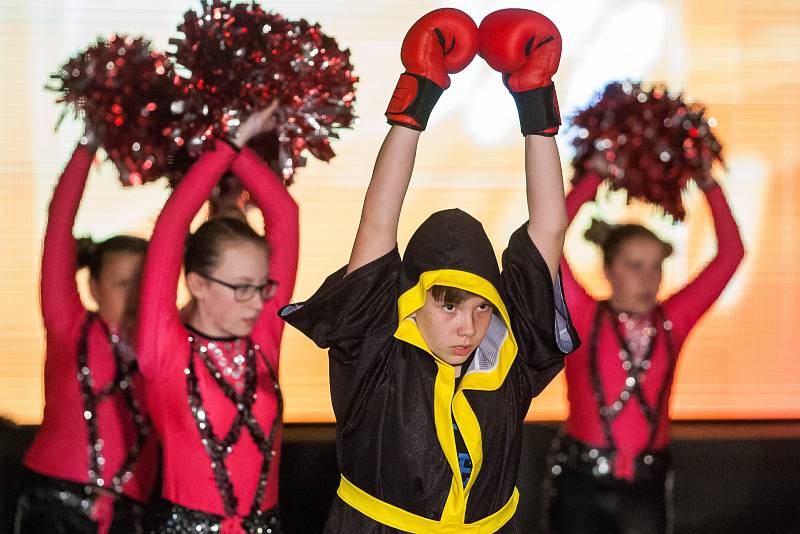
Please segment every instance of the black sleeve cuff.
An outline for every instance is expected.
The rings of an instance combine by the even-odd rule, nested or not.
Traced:
[[[417,83],[417,92],[410,104],[400,111],[386,113],[387,123],[407,127],[419,131],[424,131],[433,108],[445,90],[432,81],[422,76],[410,72],[406,72],[401,75],[401,79],[398,83],[398,87],[401,85],[403,77],[410,77],[415,79]],[[408,123],[408,121],[401,121],[393,120],[393,116],[403,117],[403,116],[412,118],[417,124],[416,126]]]
[[[218,140],[224,143],[231,147],[237,154],[241,152],[241,148],[236,145],[228,136],[221,138]]]

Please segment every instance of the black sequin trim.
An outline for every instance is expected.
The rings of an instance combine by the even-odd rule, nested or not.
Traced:
[[[272,460],[276,453],[273,447],[274,439],[282,423],[283,401],[276,372],[258,345],[254,345],[251,339],[247,337],[246,366],[244,388],[240,394],[227,382],[216,367],[208,354],[199,350],[200,345],[195,336],[189,336],[190,353],[188,366],[186,370],[189,405],[196,423],[203,444],[210,459],[216,483],[227,517],[237,516],[238,502],[230,475],[225,465],[225,460],[240,437],[242,428],[246,427],[263,458],[257,489],[249,513],[242,521],[243,528],[247,529],[246,524],[255,520],[264,513],[259,509],[265,493]],[[226,436],[221,439],[214,434],[212,424],[203,405],[203,400],[198,383],[195,361],[198,356],[224,394],[236,407],[237,413]],[[277,413],[267,436],[251,411],[256,400],[257,372],[257,354],[261,357],[270,375],[277,400]]]
[[[658,316],[661,328],[656,328],[656,333],[650,340],[644,356],[638,364],[634,362],[632,354],[627,350],[625,341],[618,329],[615,318],[615,314],[608,301],[601,301],[598,305],[593,321],[589,345],[589,358],[591,379],[605,438],[610,450],[612,462],[618,448],[613,438],[612,424],[629,400],[635,396],[650,428],[650,434],[645,451],[651,450],[657,436],[659,420],[666,407],[666,402],[673,379],[676,360],[671,328],[666,326],[672,324],[666,319],[663,309],[659,304],[654,311]],[[600,327],[604,316],[608,317],[619,346],[622,365],[628,375],[626,386],[615,401],[608,405],[603,390],[602,379],[599,372],[598,351],[598,342]],[[667,347],[668,363],[668,370],[660,389],[656,406],[649,405],[641,387],[641,381],[651,365],[651,360],[659,331],[663,331]]]
[[[144,414],[138,401],[133,395],[133,376],[137,370],[136,361],[128,362],[122,357],[118,336],[112,334],[96,313],[89,313],[83,325],[78,343],[77,358],[77,377],[81,394],[88,435],[88,473],[90,484],[102,488],[109,489],[118,494],[122,493],[123,485],[132,478],[137,458],[151,429],[150,421]],[[97,407],[108,398],[118,393],[122,396],[131,414],[136,431],[136,439],[129,449],[125,459],[118,471],[109,479],[103,476],[105,460],[102,454],[104,444],[99,435],[99,424],[97,414]],[[91,326],[95,321],[100,324],[111,346],[116,368],[116,377],[96,392],[88,361],[88,337]]]

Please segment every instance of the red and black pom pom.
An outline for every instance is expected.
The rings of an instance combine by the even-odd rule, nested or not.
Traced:
[[[171,64],[164,54],[150,49],[150,42],[143,38],[112,34],[108,39],[99,38],[96,42],[67,61],[52,77],[48,89],[61,93],[56,102],[70,106],[76,115],[83,117],[87,129],[119,171],[123,185],[133,185],[158,179],[166,173],[170,149],[168,140],[161,134],[173,120],[170,105],[176,98],[173,82],[174,71]]]
[[[640,199],[658,206],[678,222],[686,215],[680,194],[692,178],[703,174],[704,160],[723,162],[722,147],[712,131],[715,121],[706,117],[702,105],[684,101],[682,95],[672,95],[665,86],[656,85],[648,89],[638,82],[613,82],[607,86],[594,104],[576,114],[571,126],[576,154],[572,162],[575,172],[573,181],[581,180],[592,159],[601,153],[609,163],[609,180],[612,190],[625,189],[629,199]]]
[[[193,158],[217,139],[235,133],[237,127],[253,111],[265,108],[276,98],[280,103],[276,115],[278,146],[265,146],[263,141],[252,146],[266,158],[277,154],[277,166],[287,184],[292,182],[294,170],[305,163],[302,153],[306,150],[319,159],[327,161],[334,156],[329,140],[338,136],[334,129],[351,127],[355,119],[353,108],[357,78],[350,63],[348,50],[342,51],[334,39],[324,34],[318,25],[312,25],[304,20],[291,21],[278,14],[265,11],[255,3],[231,5],[230,0],[205,0],[201,12],[187,11],[178,29],[183,36],[172,41],[176,48],[172,55],[178,67],[177,84],[181,93],[182,114],[170,133],[176,147],[184,147]]]

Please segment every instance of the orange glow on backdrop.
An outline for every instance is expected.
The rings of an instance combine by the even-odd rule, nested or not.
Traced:
[[[556,81],[562,113],[567,116],[610,80],[626,78],[661,81],[703,103],[718,122],[717,134],[724,146],[729,169],[718,173],[741,227],[748,254],[725,294],[703,319],[682,350],[671,414],[678,419],[754,418],[800,418],[800,365],[793,344],[800,318],[799,250],[800,106],[800,7],[784,0],[684,0],[611,0],[507,2],[469,0],[448,2],[478,19],[498,8],[516,6],[539,10],[552,18],[561,29],[565,51]],[[68,2],[10,0],[0,15],[0,74],[2,78],[0,176],[0,334],[0,413],[22,423],[39,423],[42,409],[43,334],[38,304],[38,263],[49,195],[80,131],[80,124],[67,120],[58,133],[51,132],[59,112],[52,94],[41,89],[49,74],[78,48],[111,31],[145,35],[164,47],[183,11],[198,2],[72,0]],[[268,5],[286,15],[317,21],[351,53],[360,81],[357,103],[360,122],[333,145],[338,155],[329,165],[311,160],[290,190],[301,206],[302,246],[296,301],[309,296],[327,275],[347,261],[373,161],[387,127],[381,115],[401,68],[398,49],[405,31],[418,16],[445,3],[342,0],[335,2],[278,1]],[[401,249],[416,226],[432,211],[457,205],[481,219],[498,252],[526,214],[523,184],[523,148],[513,103],[494,72],[478,60],[460,74],[438,104],[423,139],[400,228]],[[656,220],[649,209],[625,206],[619,197],[606,198],[579,213],[565,247],[578,277],[598,296],[607,295],[597,252],[579,237],[594,212],[612,220],[644,220],[676,245],[677,253],[666,265],[665,295],[686,282],[714,252],[713,235],[703,197],[695,191],[686,196],[689,217],[680,227]],[[163,183],[122,190],[108,164],[93,170],[74,233],[102,238],[121,231],[147,236],[167,194]],[[281,370],[288,422],[332,422],[325,353],[289,327],[284,335]],[[530,419],[559,420],[566,415],[564,383],[560,377],[533,403]],[[559,136],[566,177],[571,153],[566,135]]]

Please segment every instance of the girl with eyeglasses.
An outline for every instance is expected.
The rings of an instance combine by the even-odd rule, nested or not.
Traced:
[[[294,286],[298,253],[298,209],[280,178],[253,152],[244,146],[250,138],[270,128],[273,107],[252,114],[240,127],[238,137],[227,142],[218,141],[213,149],[202,155],[179,184],[158,218],[146,261],[142,284],[139,335],[141,365],[154,424],[163,441],[163,489],[153,525],[153,532],[279,532],[278,503],[278,469],[280,458],[282,401],[277,379],[279,348],[283,326],[275,311],[288,302]],[[185,237],[193,218],[229,168],[238,177],[264,215],[266,236],[259,235],[242,219],[223,215],[209,219],[193,234]],[[175,306],[182,256],[186,282],[191,298],[190,304],[180,313]]]

